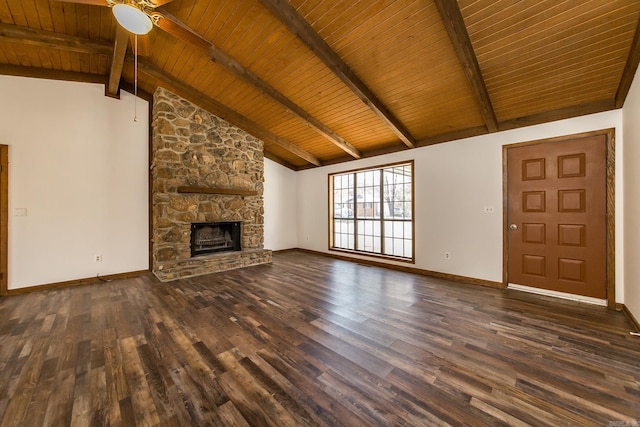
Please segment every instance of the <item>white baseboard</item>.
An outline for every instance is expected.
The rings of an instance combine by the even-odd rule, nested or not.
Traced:
[[[537,294],[559,298],[571,300],[595,305],[603,306],[607,306],[607,299],[600,299],[579,295],[572,294],[550,290],[509,283],[507,289],[511,289],[521,291]]]

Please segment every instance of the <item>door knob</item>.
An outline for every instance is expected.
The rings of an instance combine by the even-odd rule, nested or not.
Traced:
[[[509,226],[509,230],[514,231],[518,230],[518,226],[515,224],[510,224]]]

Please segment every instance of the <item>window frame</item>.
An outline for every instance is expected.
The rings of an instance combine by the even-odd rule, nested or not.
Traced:
[[[340,252],[363,256],[409,263],[415,264],[415,169],[414,160],[403,161],[336,172],[328,174],[328,224],[328,251]],[[410,219],[386,219],[384,213],[384,187],[382,180],[385,169],[392,168],[399,166],[410,166],[411,170],[411,214]],[[334,177],[340,175],[346,175],[353,174],[354,178],[353,185],[354,191],[353,204],[350,208],[353,213],[353,222],[354,230],[352,235],[354,240],[354,249],[335,247],[334,243],[335,235],[335,222],[337,218],[334,215],[335,211],[334,192]],[[355,191],[358,187],[356,176],[359,172],[379,171],[381,177],[380,194],[380,205],[381,203],[380,215],[378,218],[364,217],[359,217],[357,211],[357,196]],[[385,223],[394,222],[411,223],[411,229],[410,237],[411,241],[411,257],[407,257],[384,254],[385,235],[384,231]],[[357,249],[358,231],[358,220],[363,221],[377,221],[380,225],[380,253]]]

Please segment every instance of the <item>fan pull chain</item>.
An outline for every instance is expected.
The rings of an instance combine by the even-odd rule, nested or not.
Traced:
[[[134,36],[134,122],[137,122],[137,97],[138,75],[138,36],[136,33]]]

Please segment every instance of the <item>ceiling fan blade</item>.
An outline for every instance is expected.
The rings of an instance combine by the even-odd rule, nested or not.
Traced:
[[[138,56],[146,57],[151,56],[151,49],[150,40],[148,34],[143,35],[138,35]],[[135,45],[135,35],[130,33],[130,39],[132,50]]]
[[[54,1],[70,3],[81,4],[91,5],[104,6],[108,6],[106,0],[54,0]]]
[[[172,36],[186,43],[206,51],[210,49],[212,45],[211,43],[192,30],[172,15],[162,9],[151,15],[158,18],[155,22],[157,22],[157,26]]]

